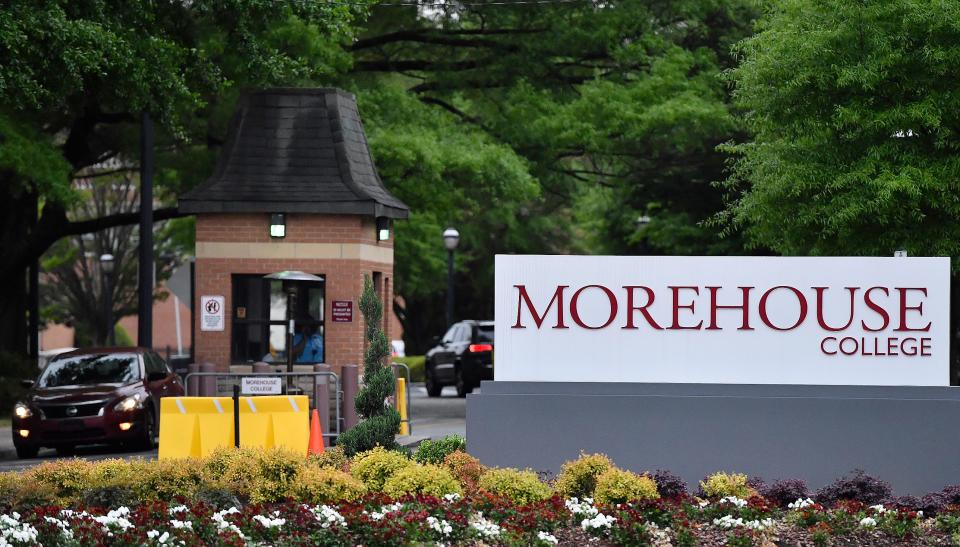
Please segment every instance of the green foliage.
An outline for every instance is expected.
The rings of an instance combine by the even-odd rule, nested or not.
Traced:
[[[337,444],[343,447],[346,454],[350,456],[377,446],[391,448],[396,447],[395,436],[401,423],[398,411],[385,403],[386,398],[394,393],[395,383],[392,369],[384,366],[385,360],[391,352],[386,337],[380,327],[383,314],[383,308],[369,275],[364,276],[364,287],[359,302],[359,307],[364,317],[367,346],[364,357],[364,384],[354,400],[358,414],[365,419],[354,427],[339,436]]]
[[[705,496],[712,498],[719,498],[733,496],[743,499],[747,499],[756,494],[756,491],[748,485],[748,478],[745,474],[718,472],[709,476],[704,480],[699,482],[700,488]]]
[[[596,488],[594,492],[594,498],[596,503],[610,504],[625,503],[629,501],[642,501],[660,498],[655,482],[651,477],[634,473],[629,471],[611,468],[599,475],[596,480]]]
[[[129,506],[135,504],[138,500],[136,494],[132,488],[128,486],[102,486],[104,487],[93,488],[85,490],[82,494],[82,502],[84,506],[91,507],[96,507],[109,509],[124,506]]]
[[[321,503],[336,502],[342,500],[355,500],[367,492],[365,484],[348,474],[338,469],[308,466],[301,471],[291,486],[291,493],[295,499],[314,504]]]
[[[385,481],[382,490],[384,494],[393,498],[399,498],[405,495],[427,495],[437,497],[442,497],[447,494],[461,494],[462,491],[457,481],[447,469],[436,465],[418,465],[402,468]]]
[[[455,451],[466,451],[466,439],[459,435],[455,434],[437,440],[425,439],[419,445],[415,453],[414,458],[418,463],[425,464],[425,463],[438,464],[443,463],[446,456]]]
[[[333,469],[344,470],[348,464],[348,459],[342,447],[338,446],[326,448],[323,453],[317,456],[312,455],[308,456],[308,463],[321,467]]]
[[[536,473],[530,470],[520,470],[508,468],[496,468],[489,470],[480,477],[479,484],[480,488],[489,492],[506,497],[519,504],[526,504],[544,500],[550,498],[552,494],[550,487],[540,481]]]
[[[614,467],[613,462],[605,454],[586,454],[581,452],[578,459],[564,463],[555,483],[555,488],[558,493],[566,497],[575,497],[580,498],[593,496],[597,481],[597,477]]]
[[[758,25],[758,33],[737,46],[741,64],[727,75],[752,138],[726,148],[738,156],[726,189],[737,196],[723,219],[744,230],[754,244],[769,247],[784,254],[849,255],[891,255],[895,249],[907,249],[911,255],[957,255],[960,250],[960,204],[952,197],[960,193],[960,138],[956,129],[960,123],[960,81],[953,75],[959,62],[960,3],[895,0],[875,3],[834,1],[792,0],[771,4]]]
[[[380,491],[386,481],[400,470],[414,465],[413,461],[401,453],[378,446],[368,451],[356,455],[353,459],[350,466],[350,473],[365,484],[370,491]]]

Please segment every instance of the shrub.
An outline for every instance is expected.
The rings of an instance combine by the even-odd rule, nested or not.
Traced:
[[[888,483],[868,475],[862,470],[853,470],[850,475],[846,475],[832,483],[818,490],[815,496],[816,500],[823,504],[831,504],[841,500],[856,500],[869,505],[878,503],[891,496],[891,488]]]
[[[348,459],[343,448],[337,445],[336,447],[326,448],[324,452],[317,456],[309,456],[308,463],[316,466],[333,469],[345,470],[348,463]]]
[[[456,451],[447,455],[444,461],[444,465],[459,483],[465,492],[472,493],[476,491],[479,487],[479,482],[481,475],[487,470],[479,461],[479,460],[462,451]]]
[[[386,480],[402,469],[415,465],[408,457],[396,451],[386,450],[382,447],[378,447],[357,455],[352,461],[350,467],[350,473],[355,477],[363,482],[370,491],[375,492],[381,491]]]
[[[210,477],[207,486],[214,488],[226,488],[241,497],[249,498],[250,502],[258,503],[279,501],[285,498],[292,484],[304,466],[304,459],[302,455],[282,449],[263,449],[226,447],[217,450],[201,464],[204,477]],[[196,483],[194,490],[201,485]]]
[[[200,488],[196,495],[196,499],[212,507],[221,510],[233,507],[241,507],[242,504],[235,494],[229,490],[220,488]]]
[[[553,496],[550,488],[539,480],[536,473],[530,470],[520,470],[508,468],[496,468],[487,471],[480,478],[479,484],[480,488],[494,494],[506,497],[518,504],[526,504],[544,500]]]
[[[564,463],[555,483],[555,487],[558,493],[566,497],[576,497],[580,498],[592,496],[596,485],[597,477],[607,471],[614,468],[612,461],[604,454],[586,454],[581,452],[580,456],[575,460]]]
[[[455,451],[466,451],[466,441],[462,436],[454,434],[435,441],[428,439],[421,442],[415,453],[414,458],[418,463],[425,464],[442,464],[446,456]]]
[[[52,485],[26,480],[21,480],[8,489],[0,490],[0,506],[7,506],[15,508],[20,511],[32,508],[53,505],[63,502],[58,497],[56,489]]]
[[[655,481],[648,476],[634,473],[629,471],[613,468],[604,472],[597,478],[594,498],[597,503],[611,504],[624,503],[635,500],[642,501],[660,498]]]
[[[337,469],[322,467],[308,467],[303,468],[292,486],[291,494],[296,500],[311,503],[319,503],[334,502],[342,500],[347,500],[351,501],[357,499],[366,493],[366,488],[363,483],[349,474]]]
[[[338,437],[337,444],[343,447],[348,456],[380,446],[393,449],[396,445],[395,437],[400,424],[400,415],[394,408],[384,403],[385,399],[394,393],[395,381],[392,369],[384,366],[384,361],[390,354],[390,348],[385,335],[380,327],[383,310],[382,304],[376,293],[369,275],[365,275],[363,291],[359,300],[359,307],[364,318],[367,347],[364,357],[364,385],[355,397],[355,405],[358,413],[364,420]]]
[[[720,498],[730,496],[735,496],[743,499],[747,499],[758,493],[748,485],[748,477],[743,474],[719,472],[711,475],[699,483],[701,492],[704,497],[715,498]]]
[[[799,499],[805,499],[810,497],[810,493],[805,481],[798,479],[787,479],[785,480],[778,480],[768,486],[760,492],[763,496],[780,507],[783,508]]]
[[[91,485],[95,472],[95,465],[89,461],[78,459],[66,459],[53,462],[46,462],[39,465],[28,472],[24,480],[51,488],[60,503],[69,504],[79,501],[80,494]]]
[[[417,495],[421,494],[439,497],[454,493],[460,494],[462,491],[458,483],[448,470],[442,467],[430,464],[423,465],[418,464],[401,469],[386,481],[383,488],[383,493],[394,498],[399,498],[406,494]]]
[[[654,473],[652,478],[656,484],[658,491],[663,498],[676,498],[685,495],[687,491],[687,484],[683,479],[667,470],[661,470],[657,469]]]
[[[185,459],[181,460],[161,460],[132,465],[132,471],[138,475],[135,481],[135,488],[141,500],[158,500],[168,502],[173,501],[176,497],[192,498],[203,489],[209,486],[210,480],[205,468],[203,460],[195,459]]]
[[[130,486],[122,485],[117,485],[113,486],[104,486],[93,488],[86,490],[82,493],[82,502],[85,506],[103,508],[107,509],[133,505],[137,503],[137,495]]]

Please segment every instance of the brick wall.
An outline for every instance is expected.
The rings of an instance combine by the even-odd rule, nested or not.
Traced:
[[[225,330],[221,332],[200,331],[200,320],[195,334],[197,362],[210,362],[223,366],[231,364],[231,325],[234,311],[231,281],[232,274],[265,274],[285,270],[298,270],[325,276],[325,360],[336,370],[344,364],[361,364],[364,344],[362,317],[359,312],[357,301],[362,289],[364,275],[382,271],[386,291],[385,312],[390,313],[393,283],[393,262],[376,262],[358,259],[326,258],[312,258],[206,257],[198,254],[196,262],[196,298],[195,309],[199,309],[199,297],[206,295],[221,295],[225,297]],[[392,239],[381,243],[376,240],[374,219],[357,216],[286,215],[287,237],[273,241],[269,236],[269,214],[202,214],[197,216],[196,233],[198,243],[240,243],[245,242],[270,243],[272,248],[299,243],[335,243],[392,248]],[[350,323],[335,323],[331,321],[331,303],[335,300],[350,300],[354,302],[354,320]],[[391,339],[393,321],[386,320],[387,338]]]

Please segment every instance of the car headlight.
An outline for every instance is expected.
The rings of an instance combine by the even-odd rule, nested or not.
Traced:
[[[142,402],[140,394],[136,394],[125,398],[115,405],[114,408],[115,411],[130,411],[138,408],[142,408]]]
[[[14,413],[17,418],[21,419],[30,418],[33,414],[32,410],[26,405],[22,403],[17,403],[14,408]]]

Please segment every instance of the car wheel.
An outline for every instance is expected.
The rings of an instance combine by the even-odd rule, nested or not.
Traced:
[[[434,379],[434,374],[431,368],[427,366],[425,373],[425,384],[427,392],[429,397],[439,397],[441,394],[443,386],[438,384],[435,378]]]
[[[55,447],[56,452],[58,456],[63,457],[68,457],[76,455],[76,445],[60,445]]]
[[[22,446],[16,445],[16,452],[18,459],[32,459],[38,457],[39,447],[35,446]]]
[[[458,397],[464,398],[467,394],[472,393],[473,387],[467,384],[464,378],[460,368],[458,367],[456,371],[456,388]]]
[[[144,450],[151,450],[156,447],[156,433],[157,429],[156,424],[156,420],[152,409],[148,409],[145,414],[142,437],[137,444],[137,448]]]

